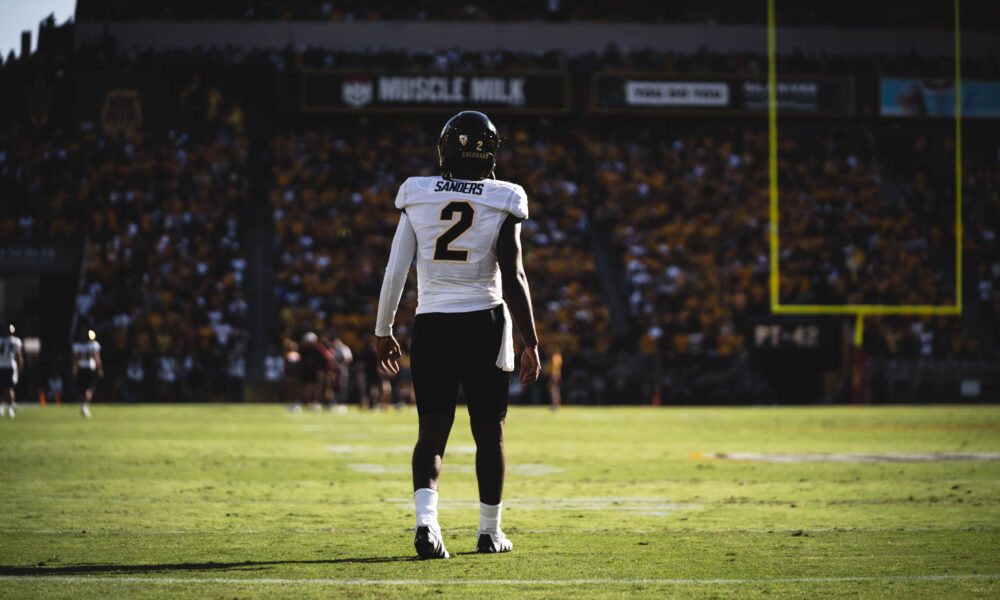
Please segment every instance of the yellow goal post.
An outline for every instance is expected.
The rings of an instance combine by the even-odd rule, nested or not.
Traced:
[[[955,305],[881,305],[859,304],[823,305],[781,304],[779,293],[779,211],[777,127],[777,92],[775,0],[767,0],[768,107],[769,145],[769,179],[770,305],[772,314],[799,315],[852,315],[856,317],[854,332],[854,345],[861,346],[863,338],[864,317],[870,315],[960,315],[962,311],[962,154],[961,131],[961,50],[959,0],[954,0],[954,20],[955,160]]]

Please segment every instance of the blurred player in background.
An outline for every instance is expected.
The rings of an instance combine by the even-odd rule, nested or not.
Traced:
[[[101,345],[96,339],[96,332],[88,329],[85,339],[72,344],[73,362],[73,373],[76,380],[77,390],[81,398],[81,415],[86,418],[91,418],[90,406],[97,383],[97,379],[104,377],[103,364],[101,358]]]
[[[552,346],[550,349],[549,366],[547,370],[548,380],[548,389],[551,401],[550,408],[554,411],[558,410],[561,406],[562,367],[563,363],[563,358],[559,346]]]
[[[15,325],[10,324],[8,334],[0,338],[0,418],[7,416],[14,419],[16,410],[15,388],[17,384],[19,373],[23,368],[23,344],[21,339],[15,336]]]
[[[284,349],[285,351],[283,365],[285,375],[282,400],[286,402],[288,410],[294,412],[301,412],[301,353],[299,352],[298,345],[293,341],[289,339],[284,341]]]
[[[438,484],[445,447],[453,423],[460,384],[467,400],[473,435],[477,445],[476,468],[480,499],[477,551],[482,553],[509,552],[513,547],[500,528],[505,462],[503,435],[508,402],[509,372],[515,367],[510,315],[514,317],[524,342],[519,380],[526,385],[536,381],[540,372],[537,339],[528,285],[523,267],[520,242],[521,221],[528,216],[527,197],[520,185],[495,180],[494,171],[500,141],[495,127],[483,113],[465,110],[446,122],[437,146],[442,176],[409,178],[401,185],[394,203],[402,212],[392,244],[380,296],[376,325],[377,352],[382,370],[396,374],[399,370],[400,347],[391,330],[410,265],[417,258],[418,301],[410,345],[413,382],[419,416],[419,436],[411,459],[417,523],[414,544],[420,558],[449,558],[437,521]]]
[[[373,337],[362,356],[363,368],[363,394],[361,407],[363,410],[372,409],[383,411],[388,409],[392,393],[392,379],[394,374],[379,368],[378,339]]]
[[[309,403],[314,411],[318,412],[322,409],[321,401],[326,375],[332,368],[333,357],[327,347],[320,342],[316,333],[308,331],[303,337],[299,349],[301,356],[299,367],[302,384],[302,392],[301,401]]]
[[[339,412],[346,412],[346,407],[344,404],[348,398],[350,379],[351,366],[354,359],[353,354],[348,346],[334,333],[331,347],[337,367],[337,383],[331,405],[331,410],[336,410]]]
[[[340,366],[336,357],[336,353],[333,348],[333,343],[332,338],[327,335],[322,338],[320,343],[328,358],[328,366],[325,372],[322,373],[320,384],[319,396],[329,411],[336,411],[337,400],[336,397],[339,389],[340,379]]]

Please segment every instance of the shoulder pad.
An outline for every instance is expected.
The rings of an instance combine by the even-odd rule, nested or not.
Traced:
[[[407,205],[408,187],[413,178],[407,178],[401,185],[397,193],[395,200],[395,207],[400,210],[405,210]]]
[[[517,184],[510,182],[499,180],[492,183],[511,191],[503,210],[520,219],[527,219],[529,214],[527,196],[523,187]]]

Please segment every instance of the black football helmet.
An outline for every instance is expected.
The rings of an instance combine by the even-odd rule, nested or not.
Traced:
[[[438,144],[439,162],[442,176],[446,178],[471,179],[482,179],[494,177],[494,172],[499,145],[499,138],[496,128],[485,114],[475,111],[463,111],[449,119],[442,130]]]

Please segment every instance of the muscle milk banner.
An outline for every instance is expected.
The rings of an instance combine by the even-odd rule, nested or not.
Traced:
[[[474,73],[450,74],[429,73],[425,74],[401,73],[351,73],[328,71],[306,71],[302,73],[301,106],[303,111],[313,112],[364,111],[431,111],[473,107],[488,109],[494,112],[513,111],[542,113],[567,111],[569,107],[568,78],[564,73],[543,74],[533,73]]]

